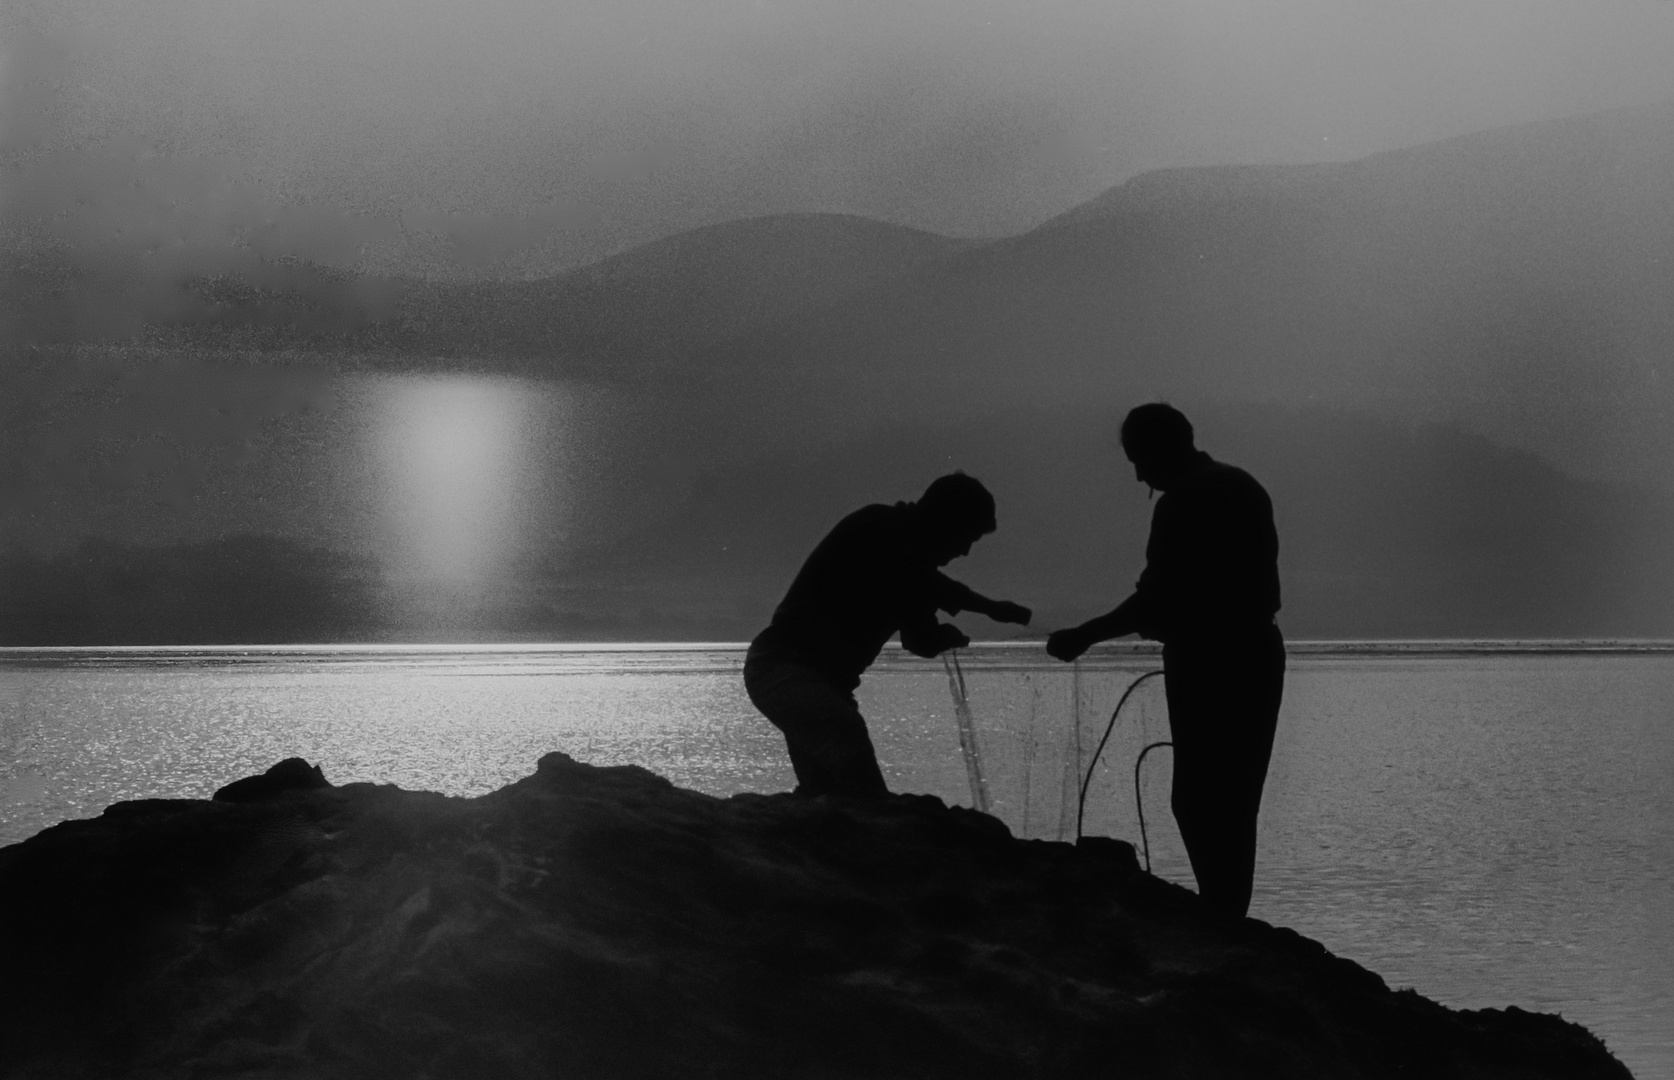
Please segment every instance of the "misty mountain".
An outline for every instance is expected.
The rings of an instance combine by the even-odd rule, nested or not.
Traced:
[[[988,481],[1001,500],[1001,532],[978,546],[965,573],[974,585],[1039,607],[1043,626],[1082,618],[1119,598],[1138,572],[1149,508],[1113,444],[1116,419],[1137,401],[1170,398],[1197,420],[1206,448],[1256,473],[1279,504],[1287,595],[1284,626],[1295,636],[1674,635],[1673,410],[1667,367],[1674,345],[1674,104],[1492,131],[1343,164],[1174,170],[1142,175],[1024,235],[978,245],[836,214],[759,218],[680,235],[570,273],[527,282],[406,282],[392,316],[318,342],[326,356],[379,356],[402,369],[511,368],[524,375],[625,380],[599,424],[621,445],[587,466],[609,490],[588,503],[621,521],[587,523],[607,544],[521,569],[514,604],[460,615],[458,627],[404,624],[379,606],[379,634],[396,637],[739,637],[758,629],[804,554],[840,515],[866,502],[914,497],[935,474],[960,466]],[[45,581],[75,582],[70,563],[12,575],[53,608]],[[164,580],[190,580],[189,557],[169,555]],[[216,303],[255,302],[218,278]],[[98,610],[66,584],[68,611]]]
[[[775,325],[902,277],[974,244],[846,214],[787,214],[736,221],[677,234],[568,273],[525,282],[410,282],[397,316],[359,343],[383,351],[417,354],[534,357],[562,362],[591,361],[611,370],[654,365],[714,347],[763,326]]]
[[[683,404],[700,400],[721,436],[761,445],[853,436],[879,424],[973,417],[1011,406],[1166,399],[1336,406],[1404,422],[1450,422],[1589,477],[1674,488],[1674,102],[1472,134],[1348,163],[1173,169],[1143,174],[1023,235],[989,243],[959,241],[846,215],[786,215],[740,221],[676,235],[579,270],[533,281],[408,282],[393,315],[324,347],[386,357],[401,365],[510,366],[529,373],[656,374],[651,390]],[[701,437],[679,452],[710,453]]]
[[[724,223],[670,236],[572,271],[528,280],[448,280],[357,276],[297,259],[256,261],[240,270],[130,286],[127,305],[147,311],[148,343],[214,349],[301,349],[332,355],[350,354],[405,368],[450,366],[552,372],[582,370],[618,375],[660,367],[901,279],[979,243],[844,214],[783,214]],[[39,267],[13,275],[31,284],[30,319],[22,327],[76,323],[60,311],[108,298],[87,292],[81,275],[63,274],[56,293],[41,283],[52,278]]]
[[[709,352],[700,365],[757,384],[766,372],[784,378],[781,402],[816,403],[835,429],[912,416],[976,415],[1013,404],[1168,398],[1334,405],[1412,421],[1449,421],[1588,475],[1667,485],[1674,467],[1674,103],[1475,134],[1346,164],[1188,169],[1144,174],[1031,232],[957,255],[915,276]]]
[[[1173,169],[1143,174],[1021,236],[979,245],[846,215],[804,214],[750,219],[679,234],[570,273],[529,281],[313,283],[301,290],[293,336],[268,332],[284,311],[271,282],[241,293],[232,280],[193,286],[219,304],[226,346],[297,348],[380,357],[399,366],[510,366],[529,373],[658,374],[671,400],[699,398],[752,441],[854,433],[881,422],[980,415],[1013,405],[1168,398],[1334,405],[1410,422],[1449,421],[1587,476],[1674,485],[1674,227],[1674,102],[1479,133],[1341,164]],[[332,333],[320,311],[375,319],[357,331],[343,319]],[[216,331],[198,328],[191,343],[214,347]]]
[[[73,347],[78,344],[109,342],[167,348],[236,351],[306,347],[342,350],[358,329],[392,318],[406,282],[397,279],[357,273],[290,256],[268,258],[248,249],[223,248],[206,252],[202,246],[181,244],[185,251],[150,252],[90,245],[82,249],[17,242],[17,231],[0,228],[8,243],[0,260],[0,347]]]

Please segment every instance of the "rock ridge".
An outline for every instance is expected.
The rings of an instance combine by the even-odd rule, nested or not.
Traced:
[[[863,802],[746,794],[720,799],[681,789],[640,767],[594,768],[553,752],[528,777],[477,799],[369,784],[330,785],[318,767],[296,758],[222,789],[213,800],[144,800],[113,805],[98,819],[62,823],[0,852],[0,1013],[14,1031],[0,1043],[0,1077],[960,1077],[1628,1077],[1593,1034],[1558,1017],[1515,1009],[1453,1010],[1404,990],[1293,932],[1253,920],[1231,925],[1207,918],[1190,892],[1142,873],[1125,841],[1091,837],[1078,845],[1014,839],[999,820],[922,795]]]

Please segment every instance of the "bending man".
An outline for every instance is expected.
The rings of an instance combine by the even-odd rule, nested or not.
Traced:
[[[1132,595],[1107,614],[1049,636],[1047,650],[1059,660],[1072,661],[1095,643],[1132,633],[1163,641],[1164,676],[1174,754],[1172,806],[1203,900],[1217,911],[1240,919],[1247,913],[1252,891],[1259,807],[1282,695],[1285,661],[1283,639],[1273,620],[1280,605],[1276,532],[1270,499],[1259,483],[1247,473],[1196,449],[1190,421],[1173,407],[1158,403],[1132,409],[1121,428],[1121,443],[1138,480],[1163,493],[1154,510],[1145,568]]]
[[[766,629],[752,641],[744,667],[745,687],[754,705],[784,734],[801,795],[880,795],[888,792],[854,695],[862,674],[896,632],[906,650],[927,658],[970,642],[956,627],[939,621],[936,612],[974,611],[1001,622],[1027,623],[1031,612],[1018,604],[988,599],[940,572],[940,567],[968,553],[974,541],[996,529],[994,500],[981,483],[959,472],[936,479],[916,503],[871,504],[844,517],[809,555]]]

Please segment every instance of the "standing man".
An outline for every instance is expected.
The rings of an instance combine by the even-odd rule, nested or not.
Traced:
[[[1172,806],[1203,900],[1215,911],[1238,919],[1246,916],[1252,892],[1258,812],[1282,695],[1285,661],[1283,639],[1273,619],[1280,606],[1276,532],[1270,498],[1254,477],[1195,448],[1191,422],[1172,406],[1156,402],[1132,409],[1121,426],[1121,443],[1139,481],[1162,493],[1154,511],[1145,568],[1132,595],[1107,614],[1049,636],[1047,650],[1058,659],[1070,662],[1098,642],[1134,633],[1163,642],[1164,677],[1174,755]]]
[[[934,480],[917,502],[867,505],[843,518],[810,554],[767,627],[751,642],[744,668],[744,684],[752,702],[784,735],[798,782],[797,794],[876,796],[888,792],[854,694],[863,672],[897,631],[906,650],[927,658],[970,642],[955,626],[940,622],[935,612],[975,611],[1001,622],[1028,624],[1030,610],[1014,603],[990,600],[941,573],[940,567],[968,553],[974,541],[996,529],[994,498],[978,481],[960,472]]]

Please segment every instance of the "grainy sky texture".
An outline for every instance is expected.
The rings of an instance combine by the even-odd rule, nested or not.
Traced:
[[[12,147],[128,136],[171,152],[222,157],[275,195],[370,211],[516,215],[512,245],[544,235],[552,258],[566,262],[674,231],[743,216],[790,210],[846,211],[964,236],[1016,233],[1146,168],[1180,164],[1303,161],[1353,157],[1474,129],[1674,97],[1674,4],[1664,0],[821,0],[304,0],[280,4],[269,0],[14,0],[5,19],[7,136]]]

